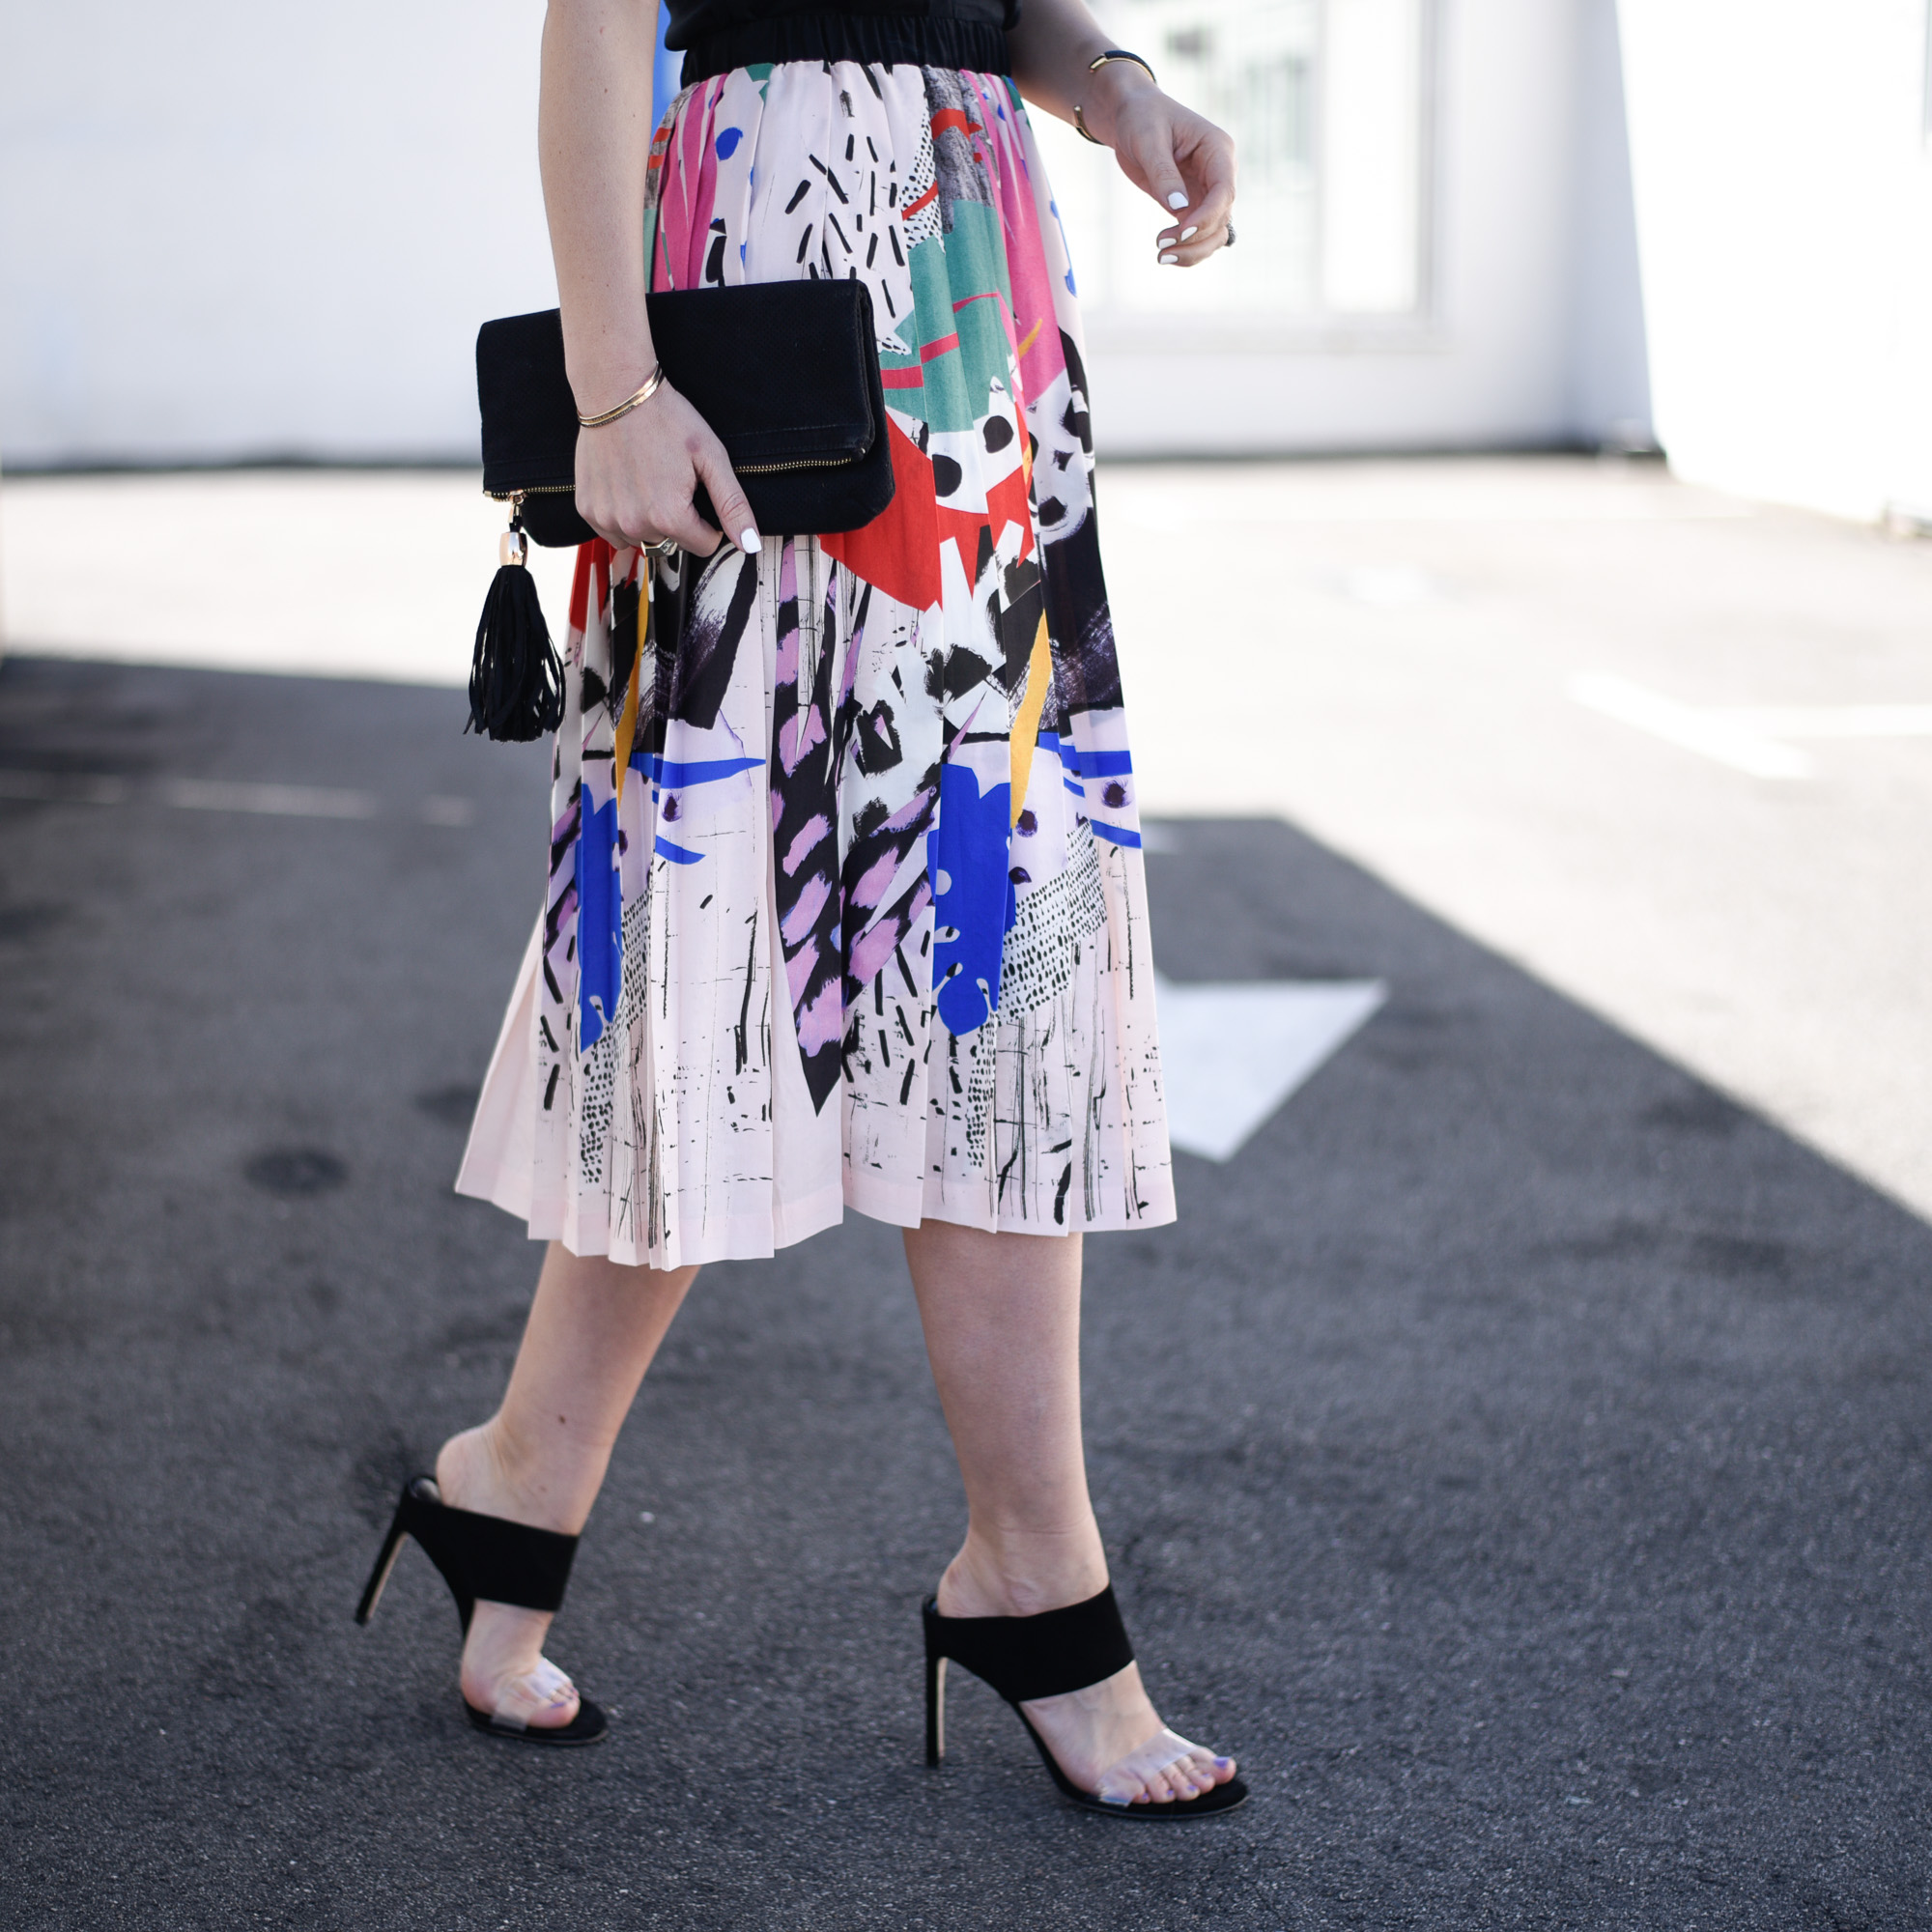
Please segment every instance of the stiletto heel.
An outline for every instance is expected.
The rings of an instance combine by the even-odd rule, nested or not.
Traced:
[[[929,1768],[937,1767],[944,1759],[945,1744],[944,1714],[947,1658],[933,1653],[929,1629],[925,1668],[926,1760]]]
[[[1222,1814],[1240,1804],[1250,1794],[1238,1776],[1193,1798],[1160,1803],[1114,1803],[1081,1789],[1067,1776],[1021,1707],[1023,1702],[1066,1694],[1104,1681],[1135,1661],[1111,1585],[1094,1597],[1075,1605],[1027,1617],[947,1617],[940,1613],[934,1597],[923,1605],[926,1665],[927,1764],[935,1767],[943,1760],[945,1667],[949,1658],[983,1681],[1013,1708],[1062,1794],[1078,1806],[1116,1818],[1180,1820]]]
[[[562,1605],[579,1538],[443,1505],[434,1479],[419,1475],[406,1484],[355,1612],[355,1622],[365,1626],[371,1619],[407,1537],[413,1537],[449,1585],[466,1636],[478,1600],[554,1613]],[[603,1711],[580,1694],[579,1711],[568,1725],[530,1726],[463,1704],[473,1726],[492,1735],[550,1746],[577,1746],[599,1742],[609,1731]]]
[[[403,1507],[399,1504],[356,1608],[355,1622],[365,1627],[372,1617],[399,1555],[407,1531]]]

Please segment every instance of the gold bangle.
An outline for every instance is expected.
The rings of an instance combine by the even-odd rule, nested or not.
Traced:
[[[1088,65],[1089,73],[1098,71],[1104,65],[1117,60],[1130,62],[1140,67],[1153,84],[1158,86],[1157,78],[1151,66],[1144,58],[1123,49],[1108,49]]]
[[[1151,83],[1158,87],[1158,81],[1150,64],[1142,57],[1123,49],[1108,49],[1089,64],[1087,71],[1094,73],[1112,61],[1126,61],[1138,66],[1147,75]],[[1107,145],[1086,128],[1082,103],[1074,106],[1071,120],[1076,130],[1083,138],[1095,145]]]
[[[623,416],[639,407],[655,393],[664,381],[663,364],[659,362],[642,384],[629,396],[612,409],[595,415],[584,415],[580,412],[578,417],[580,427],[587,429],[604,426]]]

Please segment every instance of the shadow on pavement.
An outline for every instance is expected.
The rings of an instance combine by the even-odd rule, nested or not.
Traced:
[[[1390,1005],[1225,1168],[1180,1157],[1181,1226],[1089,1244],[1091,1461],[1118,1579],[1158,1702],[1184,1732],[1239,1753],[1257,1797],[1239,1815],[1184,1833],[1116,1826],[1059,1807],[1010,1718],[976,1685],[956,1690],[946,1770],[922,1767],[917,1606],[952,1547],[960,1504],[893,1233],[858,1220],[771,1263],[714,1269],[653,1371],[584,1546],[552,1651],[614,1716],[608,1747],[554,1759],[472,1737],[455,1697],[456,1625],[438,1578],[411,1549],[366,1633],[349,1617],[397,1481],[497,1399],[538,1259],[514,1223],[449,1191],[465,1125],[541,886],[545,753],[466,741],[458,693],[14,660],[0,670],[0,1430],[9,1876],[0,1923],[41,1927],[997,1927],[1900,1926],[1927,1921],[1928,1228],[1283,825],[1179,823],[1149,861],[1162,970],[1176,980],[1382,978]],[[364,801],[330,817],[268,808],[293,785]]]

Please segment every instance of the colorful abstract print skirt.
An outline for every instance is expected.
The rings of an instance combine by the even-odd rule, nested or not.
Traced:
[[[1091,445],[1072,277],[1035,142],[1013,87],[1003,77],[901,66],[799,63],[739,70],[685,91],[655,140],[647,200],[653,287],[682,288],[829,275],[866,280],[876,319],[897,487],[890,509],[863,530],[680,559],[648,582],[646,558],[595,542],[579,552],[567,637],[567,715],[555,742],[549,895],[485,1086],[458,1189],[495,1201],[575,1252],[661,1266],[768,1254],[856,1210],[903,1226],[927,1218],[1037,1235],[1157,1224],[1174,1216],[1139,835],[1122,697],[1094,520]]]

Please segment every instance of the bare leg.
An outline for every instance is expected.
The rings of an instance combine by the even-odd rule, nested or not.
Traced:
[[[438,1457],[436,1476],[443,1500],[454,1506],[572,1535],[581,1532],[601,1486],[612,1449],[641,1379],[698,1269],[665,1271],[581,1257],[551,1243],[504,1401],[491,1421],[450,1438]],[[575,1717],[579,1701],[574,1686],[540,1655],[551,1615],[502,1605],[478,1602],[461,1662],[463,1694],[479,1710],[510,1710],[533,1726],[567,1724]]]
[[[938,1586],[939,1608],[948,1615],[1027,1615],[1083,1601],[1100,1592],[1108,1580],[1104,1552],[1087,1491],[1081,1433],[1079,1369],[1081,1237],[987,1234],[928,1221],[904,1236],[933,1372],[964,1478],[969,1511],[968,1535]],[[1194,1747],[1162,1768],[1162,1724],[1142,1685],[1137,1664],[1079,1692],[1026,1703],[1026,1712],[1069,1777],[1084,1789],[1156,1804],[1192,1796],[1235,1776],[1234,1762]]]

